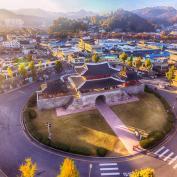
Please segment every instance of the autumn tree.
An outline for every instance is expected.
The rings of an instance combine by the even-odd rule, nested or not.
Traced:
[[[135,61],[135,67],[139,69],[142,65],[142,58],[141,57],[137,57],[137,59]]]
[[[68,158],[66,158],[60,168],[60,174],[56,177],[79,177],[79,173],[75,165],[74,161]]]
[[[7,69],[7,73],[10,78],[13,78],[13,72],[11,68],[9,66]]]
[[[146,169],[137,170],[133,171],[130,175],[130,177],[155,177],[154,170],[150,168],[146,168]]]
[[[152,64],[150,59],[146,59],[148,60],[145,60],[145,66],[147,70],[150,70],[152,68]]]
[[[171,66],[168,71],[167,73],[166,71],[166,77],[168,80],[171,86],[172,80],[174,77],[175,67],[173,66]]]
[[[25,158],[25,162],[19,167],[20,174],[21,172],[20,177],[35,177],[37,170],[37,164],[32,162],[31,158],[27,158],[26,160]]]
[[[27,76],[27,71],[24,63],[21,63],[18,68],[18,71],[20,75],[24,78]]]
[[[119,57],[121,61],[123,61],[125,64],[126,59],[127,61],[128,55],[124,52],[122,53],[121,53]]]
[[[101,58],[97,55],[99,54],[93,54],[92,59],[92,60],[94,63],[98,63],[100,59]]]
[[[36,69],[34,61],[30,61],[32,62],[29,62],[28,67],[30,69],[33,79],[34,80],[35,80],[37,76],[36,71]]]
[[[3,86],[5,78],[6,77],[2,74],[0,74],[0,90],[2,91]]]
[[[56,72],[58,72],[59,73],[62,69],[62,65],[61,61],[57,60],[55,63],[55,68]]]

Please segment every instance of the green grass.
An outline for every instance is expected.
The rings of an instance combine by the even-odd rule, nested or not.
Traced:
[[[46,111],[37,111],[38,115],[36,119],[32,119],[27,121],[28,129],[38,140],[39,134],[42,139],[46,141],[47,137],[47,131],[46,122],[50,122],[52,125],[51,129],[52,135],[52,143],[60,148],[60,144],[68,147],[67,151],[79,151],[78,153],[84,149],[84,153],[89,153],[87,154],[96,156],[99,148],[103,148],[109,151],[118,153],[116,155],[124,155],[128,153],[122,144],[115,135],[111,129],[104,120],[99,113],[95,110],[76,114],[62,117],[56,117],[56,114],[54,110],[50,110]],[[114,147],[118,145],[119,147],[119,151]]]
[[[147,133],[149,133],[156,130],[163,130],[164,126],[167,124],[168,120],[168,115],[162,103],[159,98],[152,94],[146,93],[144,94],[139,96],[140,101],[135,102],[126,104],[127,105],[118,105],[113,107],[112,109],[127,126],[134,127],[143,130]]]
[[[123,155],[127,155],[127,152],[123,145],[120,141],[115,135],[111,129],[99,113],[95,110],[84,112],[62,117],[56,117],[56,114],[54,110],[40,111],[36,109],[38,115],[37,118],[31,120],[27,119],[26,121],[28,128],[32,135],[40,141],[44,143],[52,146],[56,148],[71,152],[74,152],[79,154],[92,155],[96,156],[101,151],[107,150],[109,155],[114,155],[118,156]],[[168,116],[163,104],[155,95],[147,93],[139,96],[140,101],[135,102],[121,105],[113,106],[112,109],[126,125],[132,127],[137,128],[141,130],[146,133],[149,133],[156,130],[163,131],[164,127],[169,123]],[[46,124],[48,122],[50,122],[52,126],[51,128],[52,136],[52,142],[49,142],[47,139],[48,134]]]

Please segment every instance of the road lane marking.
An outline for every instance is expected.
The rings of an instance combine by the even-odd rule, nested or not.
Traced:
[[[177,168],[177,164],[172,168],[176,169]]]
[[[170,151],[169,149],[166,149],[164,152],[159,155],[159,158],[163,157],[166,153]]]
[[[162,147],[155,152],[153,153],[156,155],[158,155],[159,152],[165,148],[164,146]]]
[[[113,176],[120,175],[120,173],[118,172],[114,172],[116,173],[101,173],[101,176]]]
[[[177,156],[175,156],[168,164],[171,165],[176,159],[177,161]]]
[[[174,153],[172,152],[162,160],[166,161],[174,155]]]
[[[113,170],[119,170],[119,168],[117,167],[115,168],[100,168],[100,171],[104,171]]]
[[[103,164],[99,164],[99,166],[114,166],[118,164],[116,163],[101,163]]]

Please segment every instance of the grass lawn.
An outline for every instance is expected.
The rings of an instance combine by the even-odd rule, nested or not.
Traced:
[[[56,114],[54,110],[40,111],[36,109],[38,116],[34,119],[26,120],[27,125],[29,130],[33,136],[41,139],[45,143],[48,135],[47,130],[46,123],[50,122],[52,126],[51,128],[52,136],[52,144],[54,144],[60,149],[67,149],[67,151],[97,156],[98,152],[98,148],[102,148],[109,151],[108,155],[127,155],[127,152],[123,145],[110,128],[99,113],[96,110],[84,112],[62,117],[56,117]],[[166,125],[168,116],[165,110],[164,106],[158,98],[152,94],[146,93],[139,96],[140,100],[141,101],[121,105],[113,106],[112,109],[126,125],[137,128],[143,130],[147,133],[156,130],[163,130],[163,127]],[[61,145],[65,147],[61,148]]]
[[[134,127],[143,130],[147,133],[149,133],[156,130],[163,130],[163,127],[166,125],[167,121],[168,115],[165,109],[163,104],[160,100],[160,99],[155,96],[155,95],[147,93],[144,94],[139,96],[140,101],[126,104],[122,105],[119,105],[112,107],[113,110],[119,117],[127,126]]]
[[[52,142],[55,144],[63,144],[69,146],[70,150],[73,151],[77,150],[78,151],[87,151],[88,154],[96,156],[97,154],[97,149],[100,147],[105,149],[118,155],[126,155],[127,152],[123,145],[114,134],[110,127],[107,124],[101,116],[96,110],[90,111],[62,117],[56,117],[56,114],[54,110],[42,111],[38,111],[36,110],[38,114],[37,118],[30,120],[31,121],[28,126],[29,130],[35,137],[41,135],[47,139],[47,128],[45,124],[49,121],[52,125],[51,129],[52,135]],[[118,148],[114,148],[118,146]]]

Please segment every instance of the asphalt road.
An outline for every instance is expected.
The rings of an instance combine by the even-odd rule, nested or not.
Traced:
[[[37,86],[36,84],[30,86],[8,94],[1,95],[0,98],[0,167],[9,177],[13,177],[17,176],[19,165],[23,162],[25,158],[30,157],[37,163],[38,167],[38,176],[45,177],[55,177],[63,160],[66,155],[65,153],[55,153],[44,149],[36,145],[29,140],[26,136],[22,128],[21,123],[21,112],[25,104],[32,92],[36,90]],[[124,158],[100,159],[88,157],[86,158],[80,158],[76,156],[72,156],[75,160],[77,166],[79,170],[81,177],[85,177],[89,176],[89,164],[92,163],[93,167],[91,173],[91,177],[100,177],[101,175],[111,173],[108,177],[115,176],[121,176],[119,177],[127,176],[132,170],[147,167],[151,167],[155,169],[157,177],[177,177],[177,169],[173,167],[176,165],[177,161],[173,162],[170,166],[167,161],[162,160],[162,158],[158,158],[150,155],[141,155],[133,158]],[[169,152],[172,152],[177,155],[177,134],[175,133],[164,146],[169,149]],[[173,104],[175,99],[174,95],[164,92],[165,97]],[[158,150],[160,147],[157,147]]]

